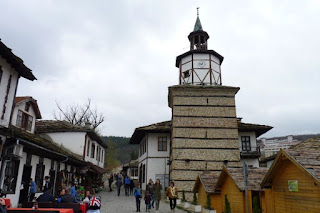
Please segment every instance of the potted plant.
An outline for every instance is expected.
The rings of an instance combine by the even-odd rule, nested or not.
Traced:
[[[216,209],[215,211],[214,208],[211,207],[211,199],[209,194],[207,194],[207,199],[206,204],[203,210],[203,213],[216,213]]]
[[[198,205],[197,194],[196,195],[196,191],[194,188],[193,193],[193,201],[192,202],[194,211],[197,212],[201,212],[201,205]]]

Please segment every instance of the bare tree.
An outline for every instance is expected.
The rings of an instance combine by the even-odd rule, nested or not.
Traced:
[[[55,120],[65,120],[75,125],[84,125],[88,122],[91,124],[93,129],[95,129],[104,121],[104,117],[102,113],[99,113],[96,107],[92,109],[91,103],[91,99],[88,98],[87,102],[86,103],[82,105],[76,104],[70,105],[64,108],[61,105],[61,104],[56,101],[57,110],[58,112],[54,111],[53,115]]]

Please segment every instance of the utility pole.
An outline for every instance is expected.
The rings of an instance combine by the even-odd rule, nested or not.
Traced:
[[[245,194],[246,211],[246,213],[249,213],[249,208],[248,193],[248,188],[247,190],[248,182],[248,166],[246,162],[244,162],[243,165],[244,180]]]

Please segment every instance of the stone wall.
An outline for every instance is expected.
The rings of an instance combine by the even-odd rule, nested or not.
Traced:
[[[184,190],[188,200],[191,201],[193,194],[192,192],[197,176],[205,171],[220,171],[226,159],[230,166],[240,166],[240,158],[236,112],[235,103],[235,95],[239,89],[235,87],[215,86],[202,86],[180,85],[169,88],[169,105],[172,109],[172,136],[171,152],[170,179],[175,182],[179,192],[179,197]]]

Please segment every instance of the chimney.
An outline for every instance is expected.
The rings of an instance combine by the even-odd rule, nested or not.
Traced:
[[[91,130],[92,127],[90,122],[88,121],[85,122],[85,127],[90,128]]]

